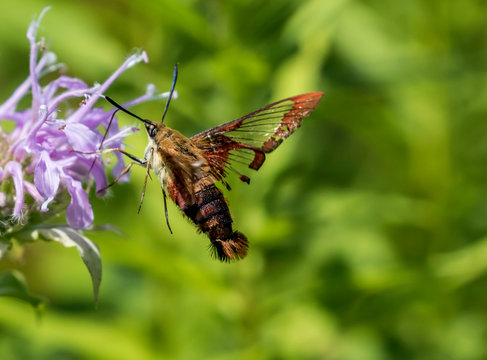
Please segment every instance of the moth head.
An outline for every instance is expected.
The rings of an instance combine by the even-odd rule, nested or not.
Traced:
[[[157,124],[149,120],[145,120],[144,123],[147,132],[149,136],[149,137],[153,138],[157,135],[158,129],[158,128]]]

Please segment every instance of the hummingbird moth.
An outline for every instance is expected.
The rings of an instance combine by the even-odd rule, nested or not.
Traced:
[[[139,211],[144,197],[148,174],[151,169],[160,180],[163,194],[166,220],[169,229],[172,234],[169,223],[166,200],[166,190],[171,199],[190,220],[210,239],[212,248],[217,258],[222,261],[238,260],[247,256],[248,241],[245,235],[233,229],[233,221],[224,195],[216,183],[220,182],[230,191],[225,179],[230,172],[236,173],[243,182],[250,183],[250,178],[237,170],[236,166],[243,165],[253,170],[258,170],[264,162],[267,154],[273,151],[300,126],[303,118],[309,116],[318,104],[323,94],[322,92],[314,92],[290,97],[271,104],[240,118],[205,131],[188,138],[177,131],[166,126],[163,122],[173,94],[177,77],[177,66],[175,66],[171,90],[160,122],[156,122],[139,117],[126,109],[107,96],[104,98],[118,109],[136,118],[144,123],[148,136],[148,143],[142,160],[121,149],[106,149],[110,151],[120,151],[133,160],[122,173],[110,186],[117,182],[134,164],[143,166],[147,169]]]

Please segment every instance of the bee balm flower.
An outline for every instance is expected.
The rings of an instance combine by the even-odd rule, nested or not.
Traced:
[[[99,158],[93,163],[94,156],[85,153],[97,151],[102,141],[105,130],[114,112],[94,107],[97,100],[119,75],[127,69],[141,61],[147,62],[147,55],[143,52],[132,55],[102,84],[89,87],[82,80],[63,75],[43,86],[38,81],[44,75],[60,68],[53,52],[45,52],[38,60],[39,44],[36,40],[37,29],[44,10],[39,19],[30,25],[27,35],[30,45],[29,76],[0,107],[0,125],[6,121],[10,121],[14,124],[12,131],[4,131],[0,126],[0,218],[3,223],[15,221],[22,223],[28,222],[29,214],[34,211],[48,212],[58,198],[69,196],[70,200],[66,210],[66,218],[69,226],[75,229],[85,229],[92,225],[94,217],[86,189],[86,185],[90,177],[94,179],[97,191],[107,186],[105,163]],[[137,130],[131,127],[119,129],[115,118],[103,143],[110,147],[123,147],[123,138]],[[122,155],[117,153],[118,162],[113,169],[113,176],[119,175],[124,166]],[[26,96],[31,96],[31,107],[24,109],[18,109],[18,102]],[[129,105],[154,98],[154,89],[150,88],[147,94],[133,101]],[[80,104],[78,108],[69,108],[67,101],[74,98]]]
[[[37,28],[46,8],[37,20],[32,22],[26,35],[30,44],[29,75],[25,80],[0,107],[0,259],[8,248],[11,240],[23,232],[34,238],[41,237],[45,239],[58,241],[67,246],[76,246],[92,275],[95,297],[101,276],[101,264],[97,247],[75,230],[90,228],[93,224],[94,216],[87,192],[90,182],[95,181],[97,192],[107,186],[106,167],[100,156],[94,155],[102,144],[107,147],[122,148],[124,138],[138,129],[130,127],[119,128],[115,117],[106,135],[106,131],[115,111],[107,111],[94,106],[98,99],[124,71],[142,61],[148,62],[145,52],[139,52],[129,57],[105,82],[90,87],[78,79],[63,75],[43,85],[39,82],[42,77],[61,68],[54,53],[43,50],[39,59],[42,46],[37,40]],[[167,97],[167,93],[154,95],[155,89],[150,85],[146,94],[124,105],[130,106],[143,101]],[[66,210],[67,225],[47,225],[43,223],[45,219]],[[116,152],[117,161],[112,170],[114,178],[118,176],[125,167],[122,155]],[[17,105],[25,97],[29,98],[31,106],[22,109]],[[73,103],[80,104],[74,108],[70,107]]]

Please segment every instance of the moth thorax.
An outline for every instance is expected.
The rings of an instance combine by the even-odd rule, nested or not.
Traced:
[[[145,154],[144,156],[145,160],[150,162],[152,170],[156,174],[163,185],[166,186],[167,180],[167,173],[165,165],[163,160],[160,154],[157,150],[157,145],[153,138],[149,138],[148,144],[145,150]]]

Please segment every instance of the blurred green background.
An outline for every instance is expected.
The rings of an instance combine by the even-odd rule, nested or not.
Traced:
[[[320,89],[326,93],[318,108],[297,133],[271,155],[248,187],[234,176],[228,197],[237,229],[246,234],[252,244],[246,260],[224,265],[210,257],[207,240],[171,204],[169,208],[173,237],[166,228],[159,183],[150,182],[141,214],[136,214],[145,171],[134,169],[131,183],[114,186],[110,197],[94,200],[96,224],[112,223],[124,232],[121,236],[108,232],[88,234],[100,247],[105,268],[98,309],[94,309],[89,275],[75,250],[40,242],[28,246],[18,261],[0,264],[0,269],[13,266],[25,274],[31,291],[51,300],[39,322],[30,305],[0,297],[0,359],[487,359],[487,303],[487,7],[485,1],[415,0],[401,2],[392,0],[182,1],[45,1],[21,0],[4,7],[0,13],[0,99],[5,99],[28,74],[28,44],[25,35],[29,22],[47,5],[53,5],[41,24],[40,35],[68,68],[68,74],[90,83],[104,81],[135,48],[146,49],[151,62],[136,66],[121,76],[107,93],[122,103],[143,93],[147,83],[155,83],[160,90],[169,89],[173,64],[179,62],[178,98],[170,108],[166,123],[188,136],[250,112],[280,98]],[[143,117],[159,119],[164,103],[152,101],[132,109]],[[128,139],[134,153],[142,156],[147,136],[142,131]],[[131,118],[121,115],[122,124],[135,124]]]

